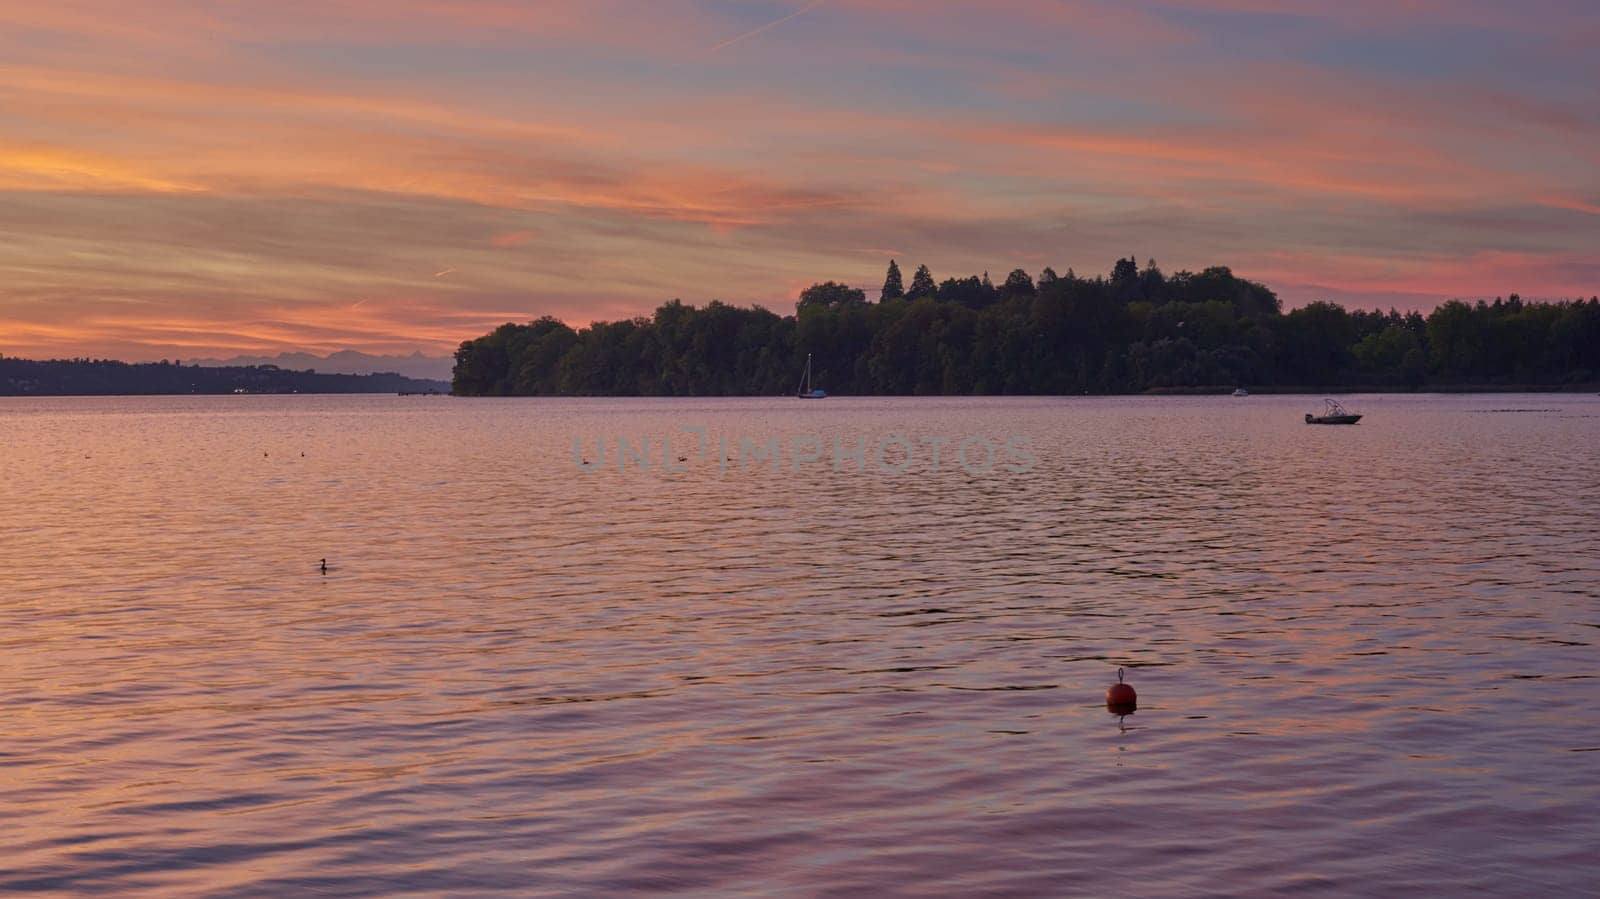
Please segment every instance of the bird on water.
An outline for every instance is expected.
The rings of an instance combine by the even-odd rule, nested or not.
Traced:
[[[322,574],[326,574],[328,570],[327,560],[323,557],[320,561],[320,570]]]

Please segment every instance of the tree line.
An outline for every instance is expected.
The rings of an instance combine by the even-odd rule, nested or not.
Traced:
[[[1045,268],[1037,278],[1018,268],[996,285],[987,274],[936,281],[927,266],[919,266],[908,284],[892,259],[875,303],[861,289],[828,280],[800,292],[794,316],[713,301],[700,308],[673,299],[650,315],[575,329],[552,317],[502,327],[462,344],[455,355],[453,390],[457,395],[627,395],[660,396],[773,395],[793,392],[806,356],[813,356],[814,384],[838,394],[1061,394],[1252,388],[1418,389],[1433,386],[1559,386],[1593,383],[1600,375],[1600,299],[1526,303],[1516,295],[1488,302],[1450,301],[1428,314],[1351,310],[1323,301],[1285,312],[1276,293],[1221,266],[1166,276],[1152,259],[1142,269],[1132,257],[1117,260],[1109,276],[1082,277]]]
[[[238,393],[356,393],[443,392],[449,386],[439,381],[410,378],[392,373],[357,375],[322,373],[284,369],[272,365],[217,367],[204,367],[166,362],[132,363],[84,358],[57,360],[32,360],[0,356],[0,396],[227,394]]]

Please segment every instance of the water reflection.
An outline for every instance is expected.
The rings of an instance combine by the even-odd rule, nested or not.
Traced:
[[[1600,408],[1593,397],[1369,397],[1355,428],[1305,428],[1300,399],[830,400],[824,410],[782,401],[507,401],[410,403],[397,398],[244,398],[0,401],[7,453],[0,541],[0,698],[7,715],[0,797],[9,844],[0,889],[261,895],[318,892],[1062,894],[1580,892],[1594,881],[1600,707],[1591,673],[1600,569],[1593,472]],[[687,463],[687,471],[575,471],[571,437],[623,432],[660,437],[688,423],[737,438],[1023,435],[1035,450],[1032,473],[810,471]],[[1111,724],[1101,703],[1108,670],[1135,671],[1144,708]]]

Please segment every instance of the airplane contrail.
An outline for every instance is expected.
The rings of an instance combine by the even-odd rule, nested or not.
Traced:
[[[710,49],[708,53],[715,53],[728,47],[763,33],[800,16],[823,4],[826,0],[813,0],[801,8],[787,15],[718,44]]]

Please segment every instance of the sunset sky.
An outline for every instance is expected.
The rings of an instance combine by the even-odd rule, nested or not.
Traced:
[[[829,278],[876,290],[890,256],[944,277],[1017,268],[1104,273],[1119,256],[1154,257],[1167,272],[1221,263],[1275,288],[1286,301],[1427,309],[1449,297],[1569,297],[1600,292],[1600,20],[1593,0],[1434,0],[1077,2],[1073,0],[547,0],[335,0],[226,3],[0,0],[0,354],[144,359],[287,351],[444,352],[500,322],[553,314],[574,323],[645,313],[665,299],[759,303],[788,313],[799,288]]]

